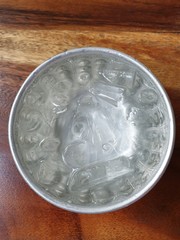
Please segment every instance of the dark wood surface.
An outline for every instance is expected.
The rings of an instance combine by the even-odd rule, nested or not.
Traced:
[[[74,240],[78,239],[91,240],[107,240],[111,239],[134,240],[161,240],[180,239],[180,103],[180,73],[179,69],[180,63],[180,4],[178,0],[149,0],[145,1],[93,0],[79,1],[65,0],[60,1],[44,0],[15,0],[0,0],[0,240]],[[122,51],[135,57],[149,67],[160,80],[169,94],[175,113],[177,129],[175,148],[170,164],[166,172],[156,186],[144,197],[134,204],[124,209],[110,213],[97,215],[74,214],[57,208],[44,201],[29,188],[17,171],[9,149],[7,131],[9,113],[14,98],[22,83],[33,69],[48,58],[65,50],[84,46],[97,46],[111,48]]]

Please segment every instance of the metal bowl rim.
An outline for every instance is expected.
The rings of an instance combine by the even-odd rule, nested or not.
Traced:
[[[108,212],[120,209],[126,207],[135,202],[141,198],[151,190],[159,180],[165,171],[169,163],[172,153],[174,147],[175,137],[175,121],[173,109],[170,102],[169,98],[165,90],[159,81],[146,66],[141,63],[132,57],[124,53],[114,50],[106,48],[96,47],[86,47],[82,48],[79,48],[67,51],[54,56],[41,64],[30,74],[22,85],[16,96],[11,109],[9,118],[8,129],[8,136],[10,148],[11,152],[17,168],[22,176],[26,182],[37,194],[50,203],[60,208],[74,212],[81,213],[101,213]],[[170,130],[169,143],[166,154],[162,163],[159,169],[155,175],[149,183],[140,191],[136,194],[132,196],[126,201],[110,205],[111,206],[100,206],[92,207],[78,206],[65,203],[59,201],[55,201],[50,195],[46,194],[35,184],[31,180],[26,174],[23,168],[22,168],[20,159],[18,157],[15,147],[13,136],[13,127],[14,119],[17,107],[20,100],[24,91],[26,90],[33,80],[35,76],[49,64],[59,59],[62,59],[67,56],[71,56],[89,52],[104,53],[108,54],[112,54],[116,56],[121,57],[129,61],[137,66],[145,72],[153,81],[161,93],[163,97],[167,107],[170,121]]]

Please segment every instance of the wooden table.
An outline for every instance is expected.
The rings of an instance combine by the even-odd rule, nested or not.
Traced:
[[[142,239],[161,240],[180,239],[180,141],[180,73],[179,69],[180,63],[180,39],[178,34],[180,30],[180,5],[178,0],[148,0],[144,1],[94,0],[79,1],[67,0],[56,1],[48,0],[8,0],[0,0],[0,240],[82,240],[107,240],[111,239],[136,240]],[[177,128],[177,134],[174,153],[167,171],[151,192],[134,204],[122,210],[106,214],[94,215],[77,214],[56,208],[43,200],[32,191],[23,180],[16,168],[11,155],[8,144],[7,130],[9,113],[14,98],[22,83],[33,69],[48,58],[65,50],[85,46],[98,46],[116,49],[131,55],[139,60],[149,67],[160,80],[169,94],[175,113]]]

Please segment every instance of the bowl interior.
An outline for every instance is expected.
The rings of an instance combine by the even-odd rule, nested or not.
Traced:
[[[141,64],[126,55],[111,50],[87,48],[73,51],[56,56],[40,66],[31,74],[19,91],[12,110],[10,122],[10,138],[11,148],[17,165],[24,178],[33,189],[44,198],[57,206],[77,212],[103,212],[126,206],[145,194],[155,183],[166,167],[172,147],[173,138],[172,134],[173,120],[171,109],[166,94],[154,76]]]

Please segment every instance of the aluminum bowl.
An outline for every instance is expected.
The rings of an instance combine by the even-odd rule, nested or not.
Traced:
[[[31,73],[22,86],[16,97],[10,114],[9,125],[9,141],[12,154],[19,171],[30,187],[43,198],[57,207],[80,213],[102,213],[126,207],[142,197],[155,185],[166,169],[172,152],[175,132],[175,126],[172,108],[166,92],[156,78],[145,66],[126,54],[109,49],[99,48],[83,48],[65,52],[54,57],[42,64]]]

